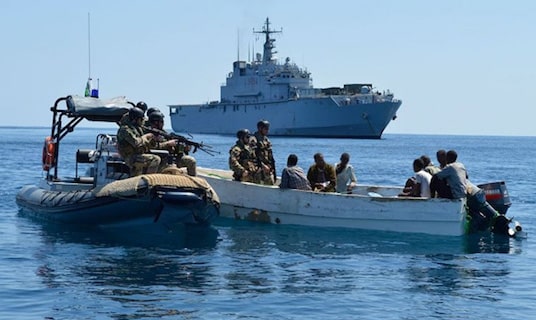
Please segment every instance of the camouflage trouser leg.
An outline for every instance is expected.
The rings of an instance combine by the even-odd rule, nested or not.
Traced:
[[[151,174],[149,173],[154,173],[158,172],[158,169],[161,161],[159,156],[151,154],[137,154],[139,155],[134,155],[125,159],[125,161],[129,167],[131,172],[130,173],[130,177],[135,176],[146,173]]]
[[[173,165],[168,164],[166,161],[162,161],[165,160],[161,158],[161,160],[158,168],[158,172],[160,172]]]
[[[186,167],[188,175],[192,176],[196,176],[196,162],[195,158],[192,157],[187,155],[183,155],[177,162],[177,167],[181,168],[182,167]]]
[[[261,172],[260,173],[259,182],[256,183],[267,185],[274,185],[273,168],[270,166],[266,164],[262,164]],[[268,174],[267,172],[268,170]]]
[[[265,174],[260,178],[262,178],[261,183],[265,185],[274,185],[274,181],[273,176],[272,174]]]
[[[239,176],[239,178],[238,180],[235,174],[232,174],[236,181],[247,182],[249,182],[257,184],[264,184],[263,181],[262,173],[258,172],[253,172],[253,173],[248,171],[249,173],[246,177]]]
[[[250,175],[249,175],[242,180],[242,181],[246,182],[250,182],[258,184],[261,184],[262,180],[262,175],[260,172],[256,172],[254,173],[250,173]]]

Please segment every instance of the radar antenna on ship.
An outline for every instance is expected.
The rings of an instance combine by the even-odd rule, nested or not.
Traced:
[[[274,46],[275,39],[270,39],[270,34],[281,33],[282,33],[282,27],[280,30],[276,30],[270,29],[270,25],[269,18],[267,17],[264,25],[261,31],[256,31],[254,28],[253,32],[256,33],[261,33],[265,34],[265,39],[263,57],[263,63],[267,63],[272,62],[275,60],[272,55],[276,53],[276,51],[272,51],[272,49],[275,48],[275,44]]]

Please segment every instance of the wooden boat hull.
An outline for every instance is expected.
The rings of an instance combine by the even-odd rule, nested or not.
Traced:
[[[197,170],[203,176],[219,195],[221,203],[220,216],[230,218],[278,224],[289,224],[324,227],[337,227],[389,231],[459,236],[466,233],[465,200],[433,199],[402,197],[396,197],[400,189],[396,187],[359,186],[353,194],[323,193],[296,190],[282,189],[276,186],[268,186],[232,181],[230,171],[201,168]]]

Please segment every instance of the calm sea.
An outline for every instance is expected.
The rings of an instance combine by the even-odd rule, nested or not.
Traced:
[[[50,129],[41,128],[0,128],[2,139],[0,205],[0,319],[369,319],[529,319],[536,315],[536,247],[534,243],[536,219],[536,137],[401,135],[389,134],[380,140],[272,138],[279,173],[289,153],[296,153],[303,168],[310,166],[314,152],[323,152],[328,162],[336,162],[342,152],[349,152],[360,183],[400,185],[412,174],[412,159],[427,153],[433,160],[437,149],[456,149],[474,183],[505,180],[513,202],[508,214],[520,221],[529,235],[525,240],[507,239],[482,235],[471,237],[439,237],[423,235],[241,223],[220,219],[209,229],[192,229],[160,239],[143,239],[139,235],[98,232],[81,229],[71,230],[32,220],[20,214],[14,197],[22,185],[35,183],[42,178],[41,153],[43,141]],[[93,148],[97,132],[115,133],[113,130],[77,129],[64,140],[60,168],[63,175],[74,175],[74,151],[78,148]],[[196,135],[194,139],[211,145],[222,153],[213,157],[199,151],[194,154],[200,166],[226,169],[228,151],[236,139],[232,137]]]

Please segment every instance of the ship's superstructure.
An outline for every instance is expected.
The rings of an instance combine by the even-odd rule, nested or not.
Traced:
[[[241,128],[253,128],[261,118],[270,121],[270,135],[325,137],[364,138],[380,138],[386,126],[396,117],[396,112],[402,103],[392,93],[373,90],[372,84],[347,84],[342,87],[314,88],[309,72],[293,63],[287,57],[284,63],[279,63],[275,55],[276,51],[272,34],[282,32],[270,29],[270,22],[267,17],[262,30],[253,32],[263,34],[265,38],[262,55],[258,53],[252,62],[234,61],[233,70],[227,77],[225,84],[221,86],[221,100],[198,105],[169,105],[173,130],[179,132],[233,134]]]

